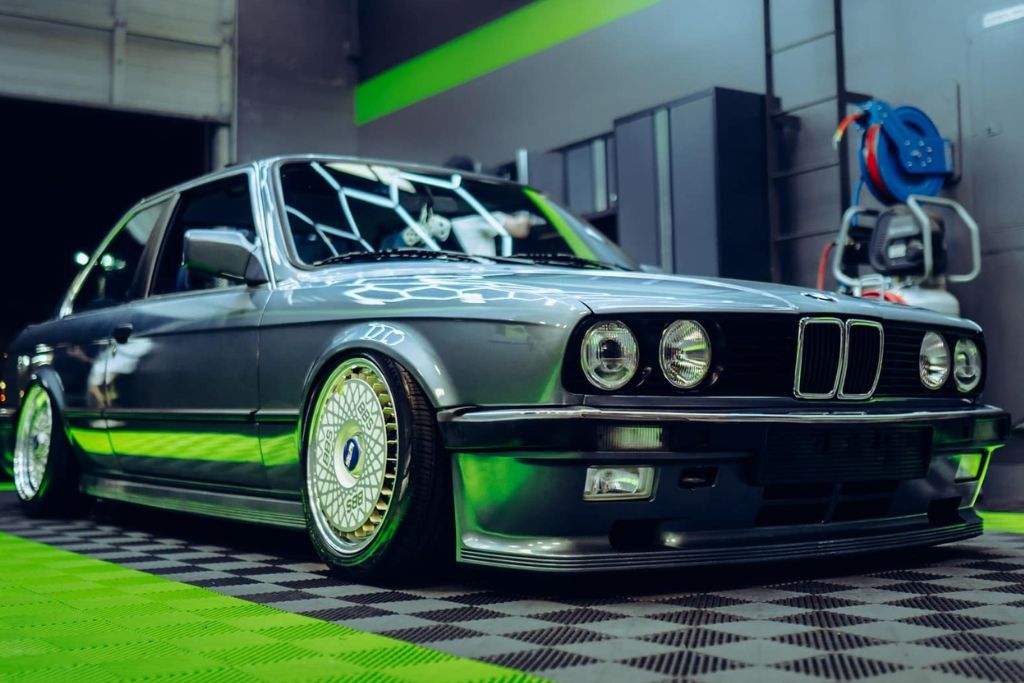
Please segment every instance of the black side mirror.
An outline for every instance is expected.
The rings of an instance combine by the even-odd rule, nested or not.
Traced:
[[[251,286],[263,284],[268,281],[266,270],[260,258],[258,248],[239,231],[227,230],[194,229],[186,231],[184,238],[183,260],[186,268],[234,280],[242,281]]]

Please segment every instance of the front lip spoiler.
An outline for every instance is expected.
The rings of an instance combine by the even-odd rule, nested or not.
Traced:
[[[547,572],[615,571],[645,569],[662,569],[730,564],[740,564],[828,557],[895,550],[918,546],[928,546],[965,540],[978,536],[983,532],[982,521],[970,521],[943,527],[928,527],[850,537],[837,537],[776,544],[762,544],[640,552],[604,553],[569,555],[540,555],[530,552],[517,551],[499,539],[470,537],[462,540],[458,556],[459,562],[509,569],[523,569]]]
[[[819,411],[737,412],[649,409],[639,410],[575,406],[569,407],[496,409],[455,408],[438,413],[438,422],[468,424],[547,420],[583,420],[703,422],[718,423],[811,423],[872,424],[929,422],[967,418],[1006,417],[1005,411],[991,406],[983,406],[958,410],[886,412],[880,411]]]

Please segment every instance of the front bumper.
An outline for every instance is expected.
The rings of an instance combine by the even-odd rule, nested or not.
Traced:
[[[655,568],[816,557],[949,542],[980,535],[983,525],[972,509],[989,457],[1004,441],[1010,422],[1005,412],[991,407],[956,407],[939,410],[872,409],[872,413],[845,411],[799,412],[737,412],[652,409],[639,410],[583,406],[566,408],[444,411],[439,417],[444,444],[452,452],[459,560],[468,563],[549,571],[611,570],[644,567]],[[649,465],[657,468],[654,492],[649,500],[593,502],[581,499],[588,465]],[[957,482],[955,455],[981,452],[985,461],[977,480]],[[702,472],[707,484],[690,486],[692,472]]]

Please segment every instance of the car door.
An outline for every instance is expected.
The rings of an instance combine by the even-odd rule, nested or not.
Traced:
[[[109,402],[106,381],[106,365],[112,351],[110,340],[114,325],[120,318],[127,303],[141,296],[145,291],[154,238],[170,204],[167,197],[147,202],[134,208],[118,223],[75,279],[61,307],[56,320],[45,324],[41,337],[46,343],[37,345],[32,362],[50,365],[59,375],[63,396],[63,415],[72,439],[85,455],[87,470],[118,470],[118,464],[111,448],[103,418]]]
[[[126,473],[185,482],[200,482],[264,488],[266,482],[253,414],[258,407],[257,374],[258,324],[269,295],[269,286],[252,287],[184,269],[182,258],[185,231],[196,228],[238,230],[255,242],[259,242],[254,215],[252,176],[244,170],[182,190],[163,234],[147,297],[126,306],[115,328],[112,353],[106,371],[109,399],[107,418],[110,439],[120,465]]]

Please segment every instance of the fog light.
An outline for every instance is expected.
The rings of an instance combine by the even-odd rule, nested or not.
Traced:
[[[983,453],[968,453],[957,455],[952,458],[957,464],[955,479],[957,483],[965,482],[974,480],[979,477],[984,459]]]
[[[653,488],[654,468],[649,466],[616,466],[612,467],[588,467],[583,495],[583,500],[633,500],[650,498]]]

